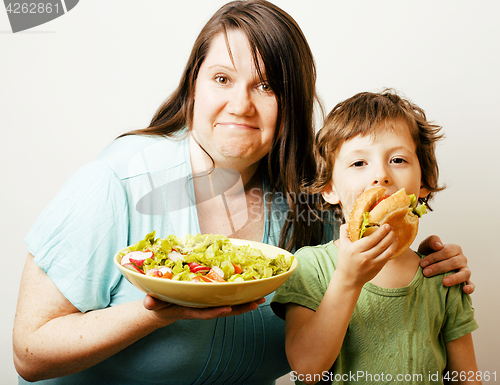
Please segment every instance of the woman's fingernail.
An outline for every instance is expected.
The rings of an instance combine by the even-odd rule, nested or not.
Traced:
[[[425,260],[423,262],[422,260],[421,267],[424,268],[429,265],[429,261]]]
[[[444,278],[443,280],[443,284],[446,286],[450,286],[452,283],[451,279],[449,278]]]
[[[428,276],[432,274],[432,270],[431,268],[427,268],[423,270],[424,275]]]
[[[443,244],[441,242],[437,242],[435,243],[436,247],[441,248],[443,247]]]

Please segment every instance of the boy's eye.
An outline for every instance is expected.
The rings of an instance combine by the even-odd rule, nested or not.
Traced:
[[[391,158],[391,163],[401,164],[405,162],[406,161],[402,158],[393,158],[392,160]]]
[[[352,165],[354,167],[361,167],[366,163],[363,161],[355,161],[357,162],[353,162]]]

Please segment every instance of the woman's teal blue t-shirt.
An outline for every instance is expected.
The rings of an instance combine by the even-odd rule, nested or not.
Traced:
[[[86,312],[144,298],[144,294],[129,283],[113,264],[112,258],[117,251],[143,238],[154,229],[158,238],[172,234],[182,236],[200,232],[194,199],[188,139],[172,140],[158,137],[128,136],[116,140],[102,152],[98,158],[72,175],[55,198],[38,218],[25,240],[38,265],[45,271],[62,293],[82,312]],[[275,315],[269,307],[272,293],[257,310],[238,316],[209,320],[182,320],[156,331],[94,367],[73,375],[39,382],[45,384],[238,384],[272,384],[274,380],[290,371],[284,351],[284,322]],[[285,215],[272,215],[270,225],[266,225],[263,242],[276,245]],[[285,200],[274,199],[270,213],[286,213],[288,207]]]

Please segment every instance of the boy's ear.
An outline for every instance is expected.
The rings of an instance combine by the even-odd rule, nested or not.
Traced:
[[[430,193],[430,191],[426,188],[422,186],[420,187],[419,198],[423,198],[427,197]]]
[[[326,201],[331,204],[339,204],[340,200],[332,183],[330,182],[324,189],[321,194],[325,200]]]

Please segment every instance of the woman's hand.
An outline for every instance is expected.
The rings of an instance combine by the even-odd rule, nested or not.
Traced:
[[[145,308],[151,311],[154,316],[160,319],[203,319],[207,320],[219,317],[233,316],[245,313],[257,309],[257,305],[264,303],[265,299],[261,298],[256,301],[234,306],[230,306],[206,308],[195,308],[185,307],[165,302],[154,298],[147,294],[143,302]]]
[[[421,265],[424,275],[428,277],[434,276],[443,273],[458,270],[455,274],[448,276],[443,279],[444,286],[452,286],[465,282],[463,289],[466,294],[471,294],[475,291],[475,286],[470,280],[471,272],[467,265],[467,259],[463,253],[460,245],[450,244],[443,245],[443,244],[438,236],[432,235],[424,240],[419,246],[418,252],[427,256],[421,261]]]

